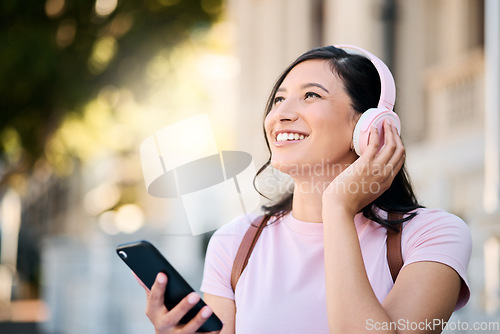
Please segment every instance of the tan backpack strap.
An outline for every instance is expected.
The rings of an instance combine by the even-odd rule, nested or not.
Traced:
[[[397,229],[387,228],[387,259],[393,282],[395,282],[399,272],[403,265],[401,245],[402,223],[393,226]],[[402,214],[393,213],[389,213],[388,220],[399,220],[403,218]]]
[[[231,285],[234,293],[238,281],[241,275],[247,264],[251,254],[258,239],[263,229],[267,224],[269,217],[268,215],[262,215],[255,219],[251,224],[244,236],[237,252],[233,265],[231,275]]]

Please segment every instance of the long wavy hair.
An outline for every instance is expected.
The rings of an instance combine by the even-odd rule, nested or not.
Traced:
[[[268,98],[265,111],[264,119],[272,109],[275,96],[278,89],[287,75],[296,65],[309,60],[324,60],[328,62],[333,74],[337,75],[343,82],[347,94],[350,98],[352,108],[357,112],[362,113],[370,108],[377,107],[380,96],[381,86],[379,74],[371,61],[363,56],[349,53],[333,46],[328,46],[313,49],[300,56],[286,68],[276,82]],[[414,210],[421,207],[415,195],[404,165],[397,174],[389,188],[371,203],[362,209],[363,215],[367,218],[389,228],[413,218],[416,214]],[[262,208],[268,216],[282,217],[292,211],[293,196],[293,192],[282,194],[282,198]],[[254,187],[262,196],[267,197],[260,192],[256,184],[257,178],[271,163],[271,148],[264,128],[264,134],[269,154],[269,158],[257,172],[254,178]],[[381,215],[381,211],[403,214],[404,218],[397,220],[391,220]]]

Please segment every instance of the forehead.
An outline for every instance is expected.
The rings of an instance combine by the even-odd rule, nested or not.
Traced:
[[[341,84],[341,82],[337,75],[333,72],[330,63],[326,60],[318,60],[308,60],[300,63],[290,70],[290,71],[286,76],[281,85],[281,87],[285,87],[289,85],[297,84],[310,83],[314,82],[323,84],[336,85]]]

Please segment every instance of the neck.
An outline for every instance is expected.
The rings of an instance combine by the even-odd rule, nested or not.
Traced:
[[[302,221],[313,222],[318,223],[322,223],[322,193],[307,193],[300,191],[294,190],[293,202],[292,204],[293,212],[293,216],[298,219]],[[297,189],[298,184],[295,184],[295,189]]]
[[[294,178],[295,183],[294,188],[294,193],[292,207],[294,217],[300,220],[310,222],[320,223],[323,221],[322,216],[322,208],[323,204],[322,200],[324,191],[333,180],[336,175],[334,176],[299,178]]]
[[[349,156],[345,163],[330,164],[324,165],[318,168],[308,169],[303,169],[303,173],[289,174],[294,180],[294,192],[292,206],[293,216],[300,220],[310,222],[322,223],[323,192],[337,176],[356,159]]]

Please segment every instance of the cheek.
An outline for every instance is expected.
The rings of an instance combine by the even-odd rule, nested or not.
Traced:
[[[272,116],[270,111],[265,118],[264,123],[264,127],[267,139],[270,140],[269,135],[273,127],[274,123],[273,117]]]
[[[336,118],[334,119],[323,119],[322,122],[318,122],[318,126],[321,130],[321,141],[323,145],[326,145],[333,149],[337,149],[342,150],[345,148],[349,149],[355,124],[350,121],[346,121],[345,119],[340,119]]]

